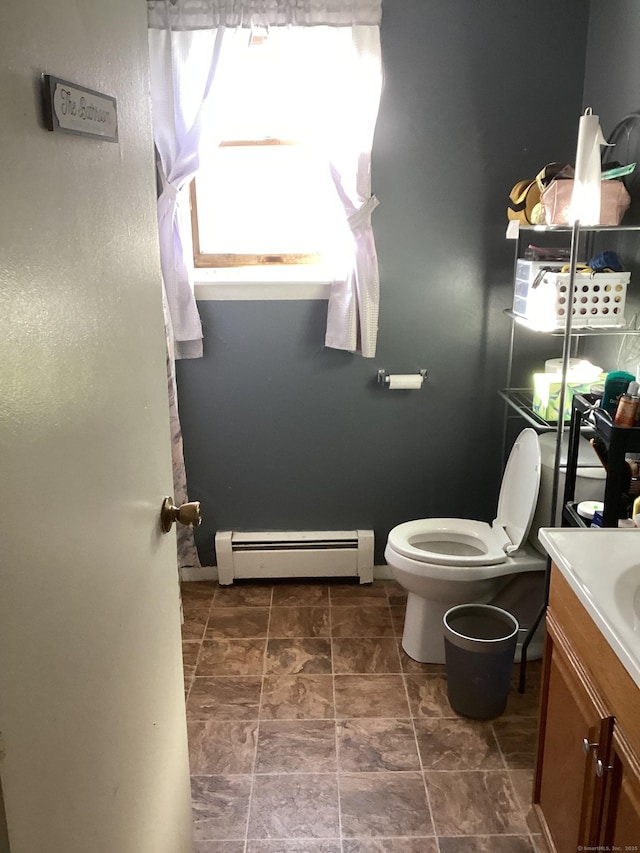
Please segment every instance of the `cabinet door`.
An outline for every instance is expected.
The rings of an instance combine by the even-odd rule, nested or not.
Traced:
[[[637,759],[628,747],[619,733],[614,730],[614,737],[609,762],[604,768],[607,790],[603,831],[599,840],[599,846],[612,850],[617,848],[622,851],[640,851],[640,767]]]
[[[536,779],[536,797],[557,853],[574,853],[579,846],[590,846],[596,843],[602,812],[604,797],[604,780],[596,775],[596,751],[608,755],[613,719],[605,715],[603,707],[585,674],[567,650],[562,648],[557,640],[547,635],[547,676],[542,708],[540,737],[541,742]]]

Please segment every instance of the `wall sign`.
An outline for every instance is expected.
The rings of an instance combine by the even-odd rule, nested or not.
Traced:
[[[48,129],[55,132],[64,132],[114,142],[118,142],[117,107],[115,98],[44,73],[43,77],[45,117]]]

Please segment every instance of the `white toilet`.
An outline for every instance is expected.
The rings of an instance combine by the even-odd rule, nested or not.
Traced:
[[[511,451],[502,480],[496,519],[491,524],[473,520],[450,518],[430,518],[411,521],[398,525],[390,531],[385,552],[385,558],[395,578],[408,592],[402,647],[410,657],[421,662],[444,663],[443,615],[453,605],[475,602],[496,604],[513,613],[521,625],[521,638],[539,610],[543,599],[545,558],[526,541],[536,505],[540,485],[541,459],[538,434],[528,427],[520,433]],[[540,658],[542,651],[543,627],[542,622],[527,651],[528,659]],[[515,656],[519,660],[520,644]]]

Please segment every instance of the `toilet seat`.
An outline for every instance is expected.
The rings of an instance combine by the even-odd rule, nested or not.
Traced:
[[[466,566],[495,565],[505,562],[508,556],[518,550],[528,532],[537,501],[540,479],[540,448],[537,433],[528,427],[520,433],[509,456],[501,485],[497,516],[492,525],[475,520],[448,518],[429,518],[405,522],[392,529],[388,538],[388,547],[397,553],[418,562],[447,566]]]
[[[416,561],[444,565],[491,565],[504,562],[507,557],[504,532],[496,529],[484,522],[455,518],[431,518],[406,522],[396,527],[390,532],[387,545],[397,553]]]

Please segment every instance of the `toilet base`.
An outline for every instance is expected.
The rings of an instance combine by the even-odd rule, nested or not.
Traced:
[[[408,591],[402,646],[407,655],[417,662],[439,664],[445,664],[445,653],[443,623],[443,618],[448,609],[454,605],[450,602],[443,602],[425,599]],[[531,661],[541,659],[544,641],[544,618],[540,623],[527,649],[527,660]],[[521,656],[522,641],[528,630],[526,624],[531,624],[530,620],[522,623],[521,607],[505,607],[513,613],[521,624],[514,662],[520,662]],[[498,606],[504,606],[504,595],[473,599],[474,603],[494,603]],[[545,577],[541,576],[538,582],[543,582]]]
[[[443,634],[443,618],[451,603],[428,600],[421,597],[412,592],[408,592],[404,628],[402,642],[402,649],[414,660],[424,663],[445,663],[445,650]]]

